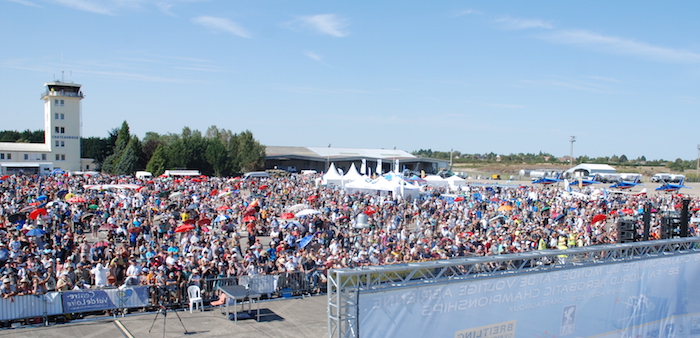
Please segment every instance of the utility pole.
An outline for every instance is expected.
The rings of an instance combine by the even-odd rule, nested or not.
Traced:
[[[700,180],[700,143],[698,146],[697,144],[698,154],[696,170],[696,180]]]
[[[574,136],[570,136],[570,166],[573,167],[573,147],[575,140],[576,142],[576,137]]]

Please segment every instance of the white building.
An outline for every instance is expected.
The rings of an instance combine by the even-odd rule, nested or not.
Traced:
[[[44,103],[45,140],[43,144],[37,143],[20,143],[0,142],[0,168],[3,174],[49,174],[55,169],[60,169],[64,171],[74,171],[95,170],[94,165],[90,159],[81,159],[81,101],[84,97],[79,84],[54,81],[45,84],[45,89],[41,97]]]

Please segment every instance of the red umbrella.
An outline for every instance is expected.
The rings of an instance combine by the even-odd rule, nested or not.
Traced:
[[[292,213],[286,212],[281,215],[280,218],[283,219],[287,220],[295,218],[295,215]]]
[[[247,215],[249,216],[245,216],[242,221],[245,223],[252,222],[256,220],[256,217],[251,215]]]
[[[197,223],[196,222],[194,219],[188,219],[183,222],[185,224],[189,224],[193,225]]]
[[[68,199],[68,202],[73,203],[85,203],[88,201],[85,198],[76,196]]]
[[[118,228],[117,225],[108,223],[104,223],[106,224],[101,225],[99,229],[100,230],[113,230]]]
[[[258,188],[261,189],[265,189],[269,186],[267,185],[262,185]]]
[[[309,196],[307,197],[307,201],[314,201],[318,199],[318,196],[314,195]]]
[[[591,221],[593,223],[598,223],[598,222],[606,220],[607,216],[603,214],[598,214],[593,217]]]
[[[619,212],[623,214],[630,215],[634,214],[634,210],[627,208],[623,209],[622,208]]]
[[[455,202],[459,202],[464,201],[464,197],[460,197],[462,196],[455,198],[454,200]]]
[[[228,207],[230,206],[224,205],[217,208],[218,211],[230,210],[232,208]]]
[[[202,226],[211,224],[211,222],[212,220],[208,218],[203,218],[197,221],[197,225]]]
[[[253,207],[249,207],[245,210],[244,215],[245,216],[250,216],[255,214],[256,213],[256,209]]]
[[[141,232],[143,229],[140,227],[132,227],[127,230],[127,231],[131,233],[137,233],[137,234]]]
[[[29,216],[32,219],[36,219],[40,216],[45,215],[47,215],[47,213],[46,209],[42,208],[38,208],[30,213]]]
[[[178,233],[183,232],[194,230],[195,226],[191,224],[182,224],[176,228],[174,232]]]
[[[376,208],[372,206],[368,206],[364,211],[365,214],[367,215],[371,215],[377,212]]]

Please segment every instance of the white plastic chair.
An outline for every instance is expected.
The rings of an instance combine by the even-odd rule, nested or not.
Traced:
[[[198,310],[203,311],[203,300],[201,296],[201,291],[199,287],[195,285],[193,285],[188,287],[187,291],[188,291],[190,313],[192,313],[193,305],[193,303]]]

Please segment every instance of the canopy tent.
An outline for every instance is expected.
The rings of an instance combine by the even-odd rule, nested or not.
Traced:
[[[391,195],[394,198],[401,198],[411,200],[420,196],[420,187],[412,184],[404,180],[402,177],[393,175],[388,175],[385,177],[380,177],[375,180],[366,179],[353,181],[345,185],[345,191],[351,194],[354,193],[375,194],[383,196]]]
[[[331,163],[327,173],[324,174],[321,181],[322,185],[327,185],[331,186],[334,185],[338,186],[342,185],[343,178],[338,172],[334,164],[335,163]]]
[[[457,187],[462,186],[466,184],[466,180],[456,175],[453,175],[446,179],[448,183],[451,187]]]
[[[448,185],[448,181],[439,176],[435,175],[428,175],[423,179],[426,181],[426,185],[430,186],[431,187],[445,187]]]
[[[365,177],[360,174],[357,170],[354,163],[353,163],[347,173],[343,176],[343,180],[346,184],[357,180],[361,180],[365,178]]]

